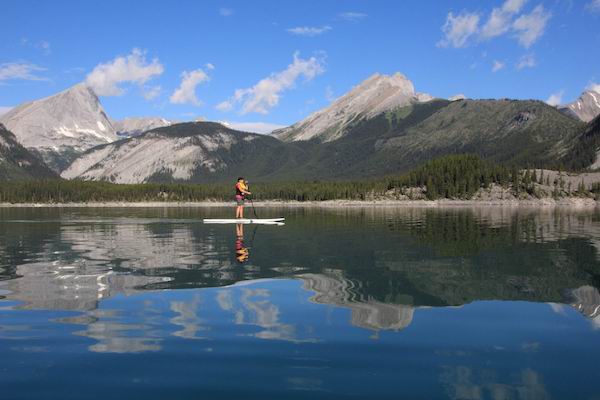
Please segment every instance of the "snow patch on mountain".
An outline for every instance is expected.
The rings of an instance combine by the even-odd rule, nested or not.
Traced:
[[[573,102],[559,107],[560,110],[566,113],[576,117],[585,122],[591,122],[596,116],[600,115],[600,93],[593,90],[586,90],[579,98]]]
[[[86,84],[78,84],[64,91],[52,96],[23,104],[12,109],[1,117],[0,120],[8,129],[14,133],[20,143],[27,148],[37,150],[40,154],[65,152],[80,153],[97,145],[109,143],[117,139],[114,130],[95,93]]]

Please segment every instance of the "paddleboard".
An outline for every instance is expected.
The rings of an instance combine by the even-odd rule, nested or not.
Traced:
[[[203,222],[209,224],[274,224],[279,225],[283,224],[285,218],[273,218],[269,219],[204,219]]]

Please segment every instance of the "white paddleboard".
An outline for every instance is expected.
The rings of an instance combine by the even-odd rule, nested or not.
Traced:
[[[204,219],[203,222],[209,224],[269,224],[282,225],[285,219],[286,218],[273,218],[269,219]]]

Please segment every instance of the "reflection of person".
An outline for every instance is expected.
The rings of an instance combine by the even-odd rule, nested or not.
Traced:
[[[244,263],[248,261],[249,257],[249,250],[244,243],[244,239],[243,224],[237,224],[236,227],[236,243],[235,241],[236,258],[239,263]]]
[[[235,186],[236,192],[235,199],[237,204],[236,211],[236,218],[243,218],[243,212],[244,202],[245,196],[252,193],[248,191],[248,187],[243,177],[239,177]]]

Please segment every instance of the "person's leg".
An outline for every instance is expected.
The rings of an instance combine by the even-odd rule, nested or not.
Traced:
[[[234,218],[241,218],[241,206],[238,205],[236,208],[236,217]]]
[[[240,206],[240,218],[244,218],[243,216],[244,206],[242,206],[244,205]]]

